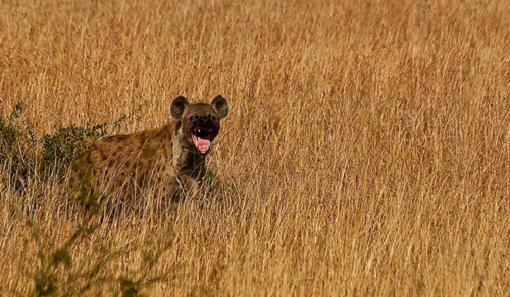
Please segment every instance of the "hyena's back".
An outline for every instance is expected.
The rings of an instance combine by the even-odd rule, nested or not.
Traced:
[[[97,195],[113,188],[128,186],[140,187],[150,182],[169,184],[171,179],[175,176],[171,165],[172,155],[172,129],[170,124],[160,128],[133,134],[111,136],[91,143],[89,149],[72,163],[71,183],[74,193],[79,189],[83,191],[93,192]]]

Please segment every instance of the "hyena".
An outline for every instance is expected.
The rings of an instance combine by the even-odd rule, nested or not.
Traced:
[[[120,187],[132,191],[150,184],[158,185],[165,195],[171,198],[182,197],[182,191],[194,191],[199,188],[203,181],[206,171],[206,157],[220,129],[220,122],[228,113],[228,103],[222,96],[218,95],[209,104],[203,103],[190,104],[185,97],[179,96],[173,100],[170,106],[170,115],[174,118],[160,128],[151,129],[132,134],[110,136],[91,143],[89,148],[72,163],[71,185],[74,198],[84,199],[89,202],[94,201],[100,196]]]

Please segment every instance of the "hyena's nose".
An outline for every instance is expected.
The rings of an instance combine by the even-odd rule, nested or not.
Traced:
[[[203,126],[208,126],[212,124],[212,121],[207,117],[203,118],[201,118],[199,122],[200,125]]]

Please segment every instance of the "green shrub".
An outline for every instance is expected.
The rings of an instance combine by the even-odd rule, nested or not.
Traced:
[[[47,134],[42,137],[42,167],[46,169],[59,165],[63,165],[68,166],[77,154],[82,150],[86,148],[86,141],[89,139],[97,139],[106,135],[107,135],[107,124],[103,123],[99,124],[87,124],[80,126],[72,126],[61,128],[54,134]]]
[[[24,110],[24,105],[18,102],[9,116],[5,119],[0,116],[0,167],[6,166],[10,177],[6,177],[11,183],[14,188],[21,189],[25,187],[27,178],[35,173],[35,152],[34,147],[37,142],[29,124],[27,128],[23,128],[16,123]]]

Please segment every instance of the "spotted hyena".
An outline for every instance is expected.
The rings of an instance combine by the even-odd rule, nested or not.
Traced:
[[[89,149],[73,161],[71,178],[72,194],[75,198],[90,200],[120,187],[126,189],[135,190],[150,184],[155,184],[170,197],[178,197],[177,192],[195,190],[200,186],[206,172],[205,160],[213,141],[220,131],[220,120],[228,114],[228,104],[222,96],[216,96],[210,104],[201,103],[190,104],[184,96],[179,96],[172,101],[170,108],[170,113],[173,119],[161,127],[132,134],[110,136],[91,143]]]

